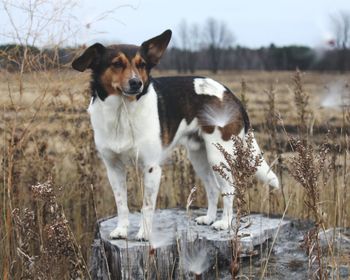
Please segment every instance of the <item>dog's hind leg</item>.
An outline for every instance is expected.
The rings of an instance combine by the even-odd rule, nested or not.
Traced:
[[[208,208],[206,216],[200,216],[195,219],[198,224],[204,224],[209,225],[213,223],[216,219],[219,190],[216,185],[214,172],[208,162],[205,146],[201,143],[200,149],[191,149],[189,146],[187,149],[189,158],[195,171],[197,175],[201,180],[204,185],[206,192],[208,204]]]
[[[214,177],[215,183],[220,190],[222,196],[223,204],[223,211],[221,219],[218,220],[212,224],[212,227],[217,230],[225,230],[230,228],[233,217],[234,186],[233,186],[216,172]],[[203,133],[203,137],[205,144],[209,165],[212,166],[220,164],[220,162],[225,162],[223,156],[219,150],[213,145],[218,143],[227,151],[232,151],[232,143],[230,140],[226,141],[222,140],[220,131],[216,128],[213,133],[209,134]],[[229,179],[232,180],[232,178]]]

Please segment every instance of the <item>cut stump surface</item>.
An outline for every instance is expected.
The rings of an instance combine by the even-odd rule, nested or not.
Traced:
[[[153,229],[150,240],[146,242],[135,240],[141,217],[141,213],[134,213],[129,215],[130,224],[128,234],[128,240],[113,240],[109,238],[109,233],[117,226],[118,216],[99,221],[93,246],[92,259],[92,279],[182,279],[193,279],[194,273],[202,273],[204,279],[215,279],[215,275],[220,274],[221,267],[227,271],[231,262],[232,242],[233,232],[228,230],[224,231],[217,231],[206,225],[198,225],[194,222],[195,218],[205,214],[205,209],[192,210],[188,213],[181,209],[164,209],[155,211]],[[241,223],[240,240],[242,256],[250,256],[258,254],[257,246],[274,237],[280,229],[288,225],[290,221],[267,217],[261,214],[253,214],[243,218]]]

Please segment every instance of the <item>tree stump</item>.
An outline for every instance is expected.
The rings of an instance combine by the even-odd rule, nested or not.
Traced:
[[[194,222],[194,218],[206,214],[206,209],[189,210],[189,212],[179,209],[164,209],[155,211],[153,229],[150,240],[146,242],[135,240],[139,225],[141,213],[134,213],[129,215],[130,224],[128,235],[128,240],[110,240],[109,233],[116,227],[118,217],[109,218],[98,221],[93,245],[91,263],[91,271],[92,279],[194,279],[195,274],[198,279],[223,279],[223,275],[229,273],[232,255],[232,231],[217,231],[206,225],[198,225]],[[253,256],[258,254],[257,246],[274,237],[279,229],[288,225],[289,221],[278,219],[269,218],[261,214],[253,214],[245,217],[240,232],[241,257]]]

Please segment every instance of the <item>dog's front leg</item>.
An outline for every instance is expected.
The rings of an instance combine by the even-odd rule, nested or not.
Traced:
[[[152,229],[153,216],[160,183],[161,175],[161,169],[159,165],[146,165],[144,172],[144,194],[142,212],[142,216],[140,224],[140,228],[136,238],[140,240],[149,240]]]
[[[110,238],[114,239],[123,238],[127,238],[127,235],[129,223],[128,217],[129,211],[127,203],[127,194],[126,177],[126,173],[124,165],[118,160],[104,157],[104,161],[107,171],[108,178],[112,188],[116,203],[117,207],[118,215],[118,224],[116,228],[110,233]]]

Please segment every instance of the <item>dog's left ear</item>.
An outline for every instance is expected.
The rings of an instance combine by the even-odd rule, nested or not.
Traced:
[[[172,35],[172,31],[170,30],[166,30],[161,34],[142,43],[140,50],[140,52],[143,57],[150,65],[150,67],[153,67],[158,64],[168,45]]]

